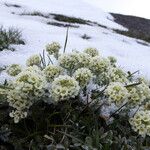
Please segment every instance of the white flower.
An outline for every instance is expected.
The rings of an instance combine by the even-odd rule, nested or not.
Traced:
[[[76,70],[73,76],[74,76],[74,78],[78,81],[80,86],[83,87],[84,87],[89,83],[93,76],[93,75],[89,69],[85,68],[81,68],[77,70]]]
[[[43,73],[39,67],[35,65],[34,66],[30,66],[26,68],[24,68],[26,69],[22,71],[24,72],[33,72],[38,74],[43,75]]]
[[[111,67],[108,73],[109,75],[109,81],[112,82],[119,82],[124,83],[128,82],[127,75],[124,71],[123,73],[123,70],[119,69],[121,68]]]
[[[0,88],[0,95],[6,95],[7,93],[7,89]]]
[[[38,67],[41,63],[41,59],[39,55],[34,55],[30,57],[29,57],[26,62],[27,67],[28,66],[32,66],[37,65]]]
[[[90,55],[89,55],[85,53],[75,52],[74,52],[67,54],[63,54],[59,57],[58,61],[59,61],[60,66],[70,71],[75,71],[76,69],[89,66],[90,58],[91,58]]]
[[[22,71],[16,78],[16,79],[13,84],[15,88],[15,89],[20,90],[25,93],[27,94],[31,94],[32,96],[35,95],[37,96],[37,92],[39,92],[39,98],[43,92],[43,90],[46,84],[46,80],[44,75],[40,69],[35,69],[35,67],[30,67],[28,71],[28,67],[25,71]],[[33,68],[33,70],[30,69]],[[33,92],[36,91],[36,93]]]
[[[137,82],[143,83],[147,85],[148,86],[150,86],[150,81],[146,78],[142,77],[138,77],[140,78],[137,78]]]
[[[7,71],[7,73],[11,76],[15,76],[19,74],[22,70],[21,66],[17,64],[12,64],[12,65],[8,67],[6,71]]]
[[[141,95],[143,95],[143,99],[145,96],[145,99],[150,99],[150,90],[149,85],[148,85],[143,82],[144,83],[139,84],[137,87],[138,90]]]
[[[98,50],[95,48],[88,48],[83,51],[88,54],[92,57],[98,56],[99,54]]]
[[[97,80],[95,80],[98,85],[105,85],[112,82],[117,82],[126,83],[128,82],[127,75],[125,72],[122,72],[124,71],[119,68],[115,67],[110,66],[112,67],[109,67],[109,69],[99,74],[97,74],[96,79]]]
[[[18,110],[22,110],[27,109],[31,106],[33,102],[29,99],[28,95],[26,95],[20,92],[22,92],[22,91],[14,89],[15,90],[12,90],[8,91],[7,100],[9,104],[9,106],[10,106]]]
[[[143,108],[145,110],[149,110],[150,112],[150,101],[149,101],[147,102],[146,102]]]
[[[59,66],[52,65],[48,65],[43,71],[46,76],[47,81],[49,81],[50,82],[54,80],[54,78],[59,76],[62,71],[62,68]]]
[[[104,72],[108,71],[109,67],[110,67],[110,63],[108,59],[102,58],[101,58],[98,56],[94,57],[93,56],[90,62],[90,69],[91,69],[93,73],[98,74],[100,74]]]
[[[109,84],[109,78],[110,80],[108,72],[102,72],[101,74],[97,74],[95,80],[94,79],[95,82],[93,83],[100,85],[101,86]]]
[[[150,88],[144,83],[142,83],[138,85],[133,87],[129,87],[128,90],[130,95],[129,100],[129,101],[132,107],[133,106],[140,105],[144,100],[149,99],[150,99]]]
[[[54,55],[57,59],[58,57],[59,51],[61,47],[59,43],[55,42],[50,43],[52,44],[47,44],[46,47],[46,51],[47,51],[49,55]]]
[[[78,68],[87,67],[89,67],[90,61],[92,58],[89,54],[83,53],[78,53]]]
[[[46,84],[46,80],[44,75],[41,70],[37,68],[39,67],[34,66],[32,67],[30,67],[18,74],[15,79],[11,84],[11,88],[13,89],[8,90],[7,96],[7,100],[10,106],[16,109],[15,115],[17,113],[16,118],[14,115],[14,119],[17,120],[18,120],[18,118],[17,116],[19,115],[18,113],[23,111],[29,109],[32,104],[44,95]],[[15,122],[17,122],[16,120]]]
[[[147,111],[145,111],[141,110],[137,112],[134,116],[134,117],[129,120],[130,124],[131,124],[132,128],[135,132],[138,132],[142,137],[146,137],[144,136],[149,135],[150,137],[150,111],[145,110]]]
[[[125,103],[125,101],[126,103],[129,96],[128,90],[126,89],[122,83],[116,82],[112,82],[107,88],[105,92],[105,94],[107,97],[108,95],[109,101],[114,103],[118,106]]]
[[[80,87],[79,86],[78,82],[72,77],[65,75],[64,76],[60,75],[59,77],[55,78],[56,79],[52,82],[51,91],[50,89],[51,94],[55,101],[65,100],[71,98],[73,98],[78,95]]]
[[[71,52],[73,53],[69,53],[67,54],[65,53],[59,56],[58,61],[60,66],[68,70],[72,70],[76,68],[77,65],[78,67],[78,55],[80,55],[76,52]]]
[[[16,110],[14,112],[14,109],[10,114],[9,113],[10,117],[14,118],[14,123],[18,123],[20,120],[21,119],[28,117],[27,116],[27,112],[20,111]]]

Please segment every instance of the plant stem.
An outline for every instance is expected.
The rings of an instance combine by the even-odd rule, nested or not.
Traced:
[[[49,55],[47,55],[48,58],[51,63],[52,65],[53,63],[53,62]]]
[[[141,84],[141,82],[136,83],[130,84],[125,86],[126,88],[134,86]]]
[[[67,29],[65,42],[64,47],[64,49],[63,53],[65,53],[68,40],[69,27],[68,25]]]
[[[134,74],[139,73],[139,70],[138,70],[134,72],[130,74],[129,74],[128,78],[133,76]]]
[[[110,115],[110,119],[112,117],[118,112],[125,106],[129,103],[127,102],[123,105],[113,113]]]

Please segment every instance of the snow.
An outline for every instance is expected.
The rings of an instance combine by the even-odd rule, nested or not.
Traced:
[[[18,4],[28,8],[29,9],[38,11],[47,13],[52,12],[59,13],[57,14],[62,14],[66,15],[79,17],[87,19],[93,21],[101,22],[102,24],[112,28],[112,27],[117,28],[123,29],[121,26],[113,22],[113,18],[110,14],[106,13],[98,8],[98,9],[84,1],[85,0],[73,0],[75,1],[65,0],[30,0],[30,2],[25,0],[17,0],[17,3],[16,0],[2,0],[3,2],[10,3]]]
[[[93,5],[91,5],[84,0],[77,0],[73,1],[67,0],[32,0],[28,1],[24,0],[2,0],[0,3],[0,25],[7,27],[13,26],[18,28],[22,30],[23,36],[26,42],[26,45],[15,45],[16,51],[14,52],[8,51],[4,51],[0,52],[0,66],[5,66],[9,65],[13,63],[18,63],[24,65],[27,58],[33,54],[42,53],[44,48],[47,43],[51,43],[53,41],[58,41],[63,47],[66,33],[66,28],[53,26],[45,24],[51,19],[46,19],[41,17],[33,16],[23,16],[17,15],[24,12],[31,12],[38,11],[44,13],[54,13],[63,14],[69,16],[79,17],[85,19],[97,22],[108,27],[108,29],[96,26],[92,26],[82,25],[78,28],[69,28],[69,36],[67,48],[67,53],[73,49],[82,50],[87,47],[94,47],[98,48],[103,56],[115,56],[118,60],[118,65],[127,70],[135,71],[140,70],[142,74],[150,79],[150,65],[149,61],[150,55],[150,47],[142,45],[137,43],[135,39],[114,33],[111,28],[126,30],[125,28],[118,24],[113,21],[113,17],[109,14],[98,8]],[[7,7],[3,3],[17,4],[21,6],[21,8]],[[86,34],[91,37],[93,37],[89,40],[83,40],[80,36]],[[5,73],[2,73],[0,76],[1,81],[5,78]],[[13,11],[16,14],[12,14]]]

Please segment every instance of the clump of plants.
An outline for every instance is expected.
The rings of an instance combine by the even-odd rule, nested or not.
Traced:
[[[27,149],[46,150],[44,149],[53,150],[59,149],[72,150],[109,150],[114,149],[123,150],[128,149],[135,150],[147,149],[150,145],[149,139],[150,131],[150,90],[148,82],[143,78],[134,76],[135,73],[126,72],[116,65],[117,60],[113,57],[103,58],[96,48],[86,48],[83,52],[75,51],[68,53],[61,53],[60,51],[61,47],[59,43],[55,42],[47,45],[46,50],[42,55],[35,55],[30,57],[27,61],[26,68],[21,68],[21,66],[17,64],[13,64],[6,69],[7,73],[12,76],[12,81],[9,81],[0,87],[0,94],[5,104],[4,111],[1,112],[0,117],[0,125],[1,127],[0,138],[3,148],[9,148],[22,150]]]
[[[0,51],[5,50],[3,49],[14,50],[14,48],[10,45],[14,44],[18,44],[16,45],[21,44],[25,44],[24,39],[22,37],[21,31],[20,31],[16,28],[10,27],[12,28],[6,29],[2,26],[0,28]]]

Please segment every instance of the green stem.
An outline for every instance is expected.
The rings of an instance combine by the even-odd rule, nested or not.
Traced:
[[[64,49],[63,53],[65,53],[68,40],[69,27],[68,25],[67,29],[65,42]]]
[[[49,63],[50,61],[52,65],[53,63],[53,62],[49,55],[47,55],[47,56],[49,60]]]
[[[139,85],[140,84],[142,83],[140,82],[131,84],[125,86],[126,88]]]
[[[125,106],[129,103],[127,102],[123,105],[113,113],[110,115],[110,119],[112,117],[118,112]]]

